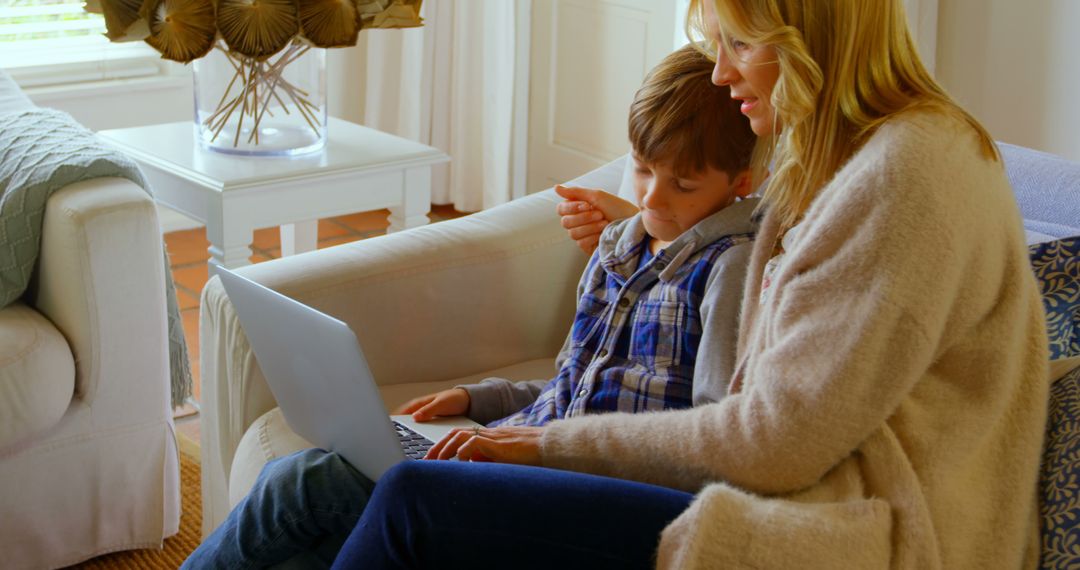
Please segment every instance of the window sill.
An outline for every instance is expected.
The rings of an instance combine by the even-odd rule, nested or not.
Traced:
[[[124,79],[116,79],[24,88],[24,92],[37,104],[41,105],[53,102],[88,97],[115,95],[128,95],[132,93],[189,87],[192,81],[189,71],[185,69],[181,73]]]
[[[3,52],[0,56],[0,66],[26,91],[56,87],[60,88],[96,84],[107,84],[125,80],[165,78],[176,75],[188,77],[190,72],[182,66],[162,59],[156,51],[142,42],[111,43],[102,36],[94,36],[17,42],[4,45]]]

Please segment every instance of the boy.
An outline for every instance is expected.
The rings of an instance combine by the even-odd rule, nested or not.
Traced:
[[[750,192],[748,165],[754,139],[748,123],[726,90],[710,84],[711,62],[689,46],[669,55],[646,79],[631,108],[630,134],[635,156],[634,186],[641,213],[608,226],[580,282],[578,310],[569,336],[558,359],[559,372],[555,379],[518,383],[496,378],[415,399],[395,413],[412,413],[419,422],[440,415],[468,414],[476,422],[510,426],[541,426],[554,419],[612,411],[635,412],[680,407],[724,397],[733,366],[738,309],[751,240],[753,201],[734,202]],[[334,453],[306,450],[268,463],[248,496],[187,560],[185,568],[263,567],[298,556],[293,565],[326,566],[362,512],[374,485]],[[474,432],[464,431],[438,443],[428,457],[450,457]]]
[[[681,407],[722,398],[733,369],[738,312],[753,228],[750,218],[758,200],[735,201],[751,193],[748,164],[755,139],[748,122],[726,90],[711,84],[712,62],[688,45],[665,58],[646,78],[630,109],[629,134],[633,149],[633,185],[640,213],[606,227],[580,281],[576,319],[557,361],[559,374],[552,380],[521,382],[493,379],[419,398],[403,406],[397,413],[412,413],[419,422],[438,416],[466,414],[473,420],[493,426],[542,426],[553,419],[609,411],[637,412]],[[436,446],[431,456],[448,457],[452,446]],[[571,198],[575,190],[556,186],[560,194]]]

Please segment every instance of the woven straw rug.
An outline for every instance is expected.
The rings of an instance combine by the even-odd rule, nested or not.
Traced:
[[[182,512],[178,534],[165,540],[162,550],[136,550],[113,553],[101,556],[68,568],[83,570],[121,570],[134,569],[143,570],[176,569],[198,545],[201,541],[201,502],[199,452],[198,445],[193,442],[182,434],[178,434],[180,451],[181,491],[181,502]]]

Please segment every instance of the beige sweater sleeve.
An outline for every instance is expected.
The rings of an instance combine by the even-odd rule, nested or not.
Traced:
[[[978,306],[992,306],[1009,273],[1023,269],[1007,266],[1024,244],[1014,243],[1020,221],[1007,189],[981,196],[982,187],[1002,188],[1002,168],[982,156],[969,133],[944,131],[929,120],[884,126],[819,194],[774,280],[772,295],[759,309],[752,345],[769,347],[749,354],[743,391],[712,404],[687,410],[632,416],[623,413],[553,422],[542,439],[542,461],[547,466],[625,478],[694,491],[711,481],[724,480],[749,491],[767,494],[789,493],[810,486],[851,453],[890,416],[951,342],[979,323]]]

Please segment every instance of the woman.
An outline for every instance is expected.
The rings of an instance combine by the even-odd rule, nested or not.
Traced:
[[[751,262],[742,312],[739,365],[724,400],[692,409],[633,416],[618,414],[561,421],[530,431],[499,429],[463,434],[451,444],[456,456],[555,468],[422,462],[394,469],[384,478],[338,560],[340,567],[519,567],[649,567],[657,548],[660,567],[849,568],[1032,568],[1038,563],[1036,481],[1045,415],[1047,342],[1040,302],[1027,260],[1020,219],[994,145],[985,130],[945,94],[920,63],[906,26],[902,0],[692,0],[689,27],[707,38],[716,56],[714,82],[729,86],[759,136],[758,171],[773,165],[764,190],[765,215]],[[585,250],[598,222],[588,210],[566,221]],[[580,189],[571,195],[608,214],[625,206]],[[560,212],[571,213],[581,204],[569,203]]]

